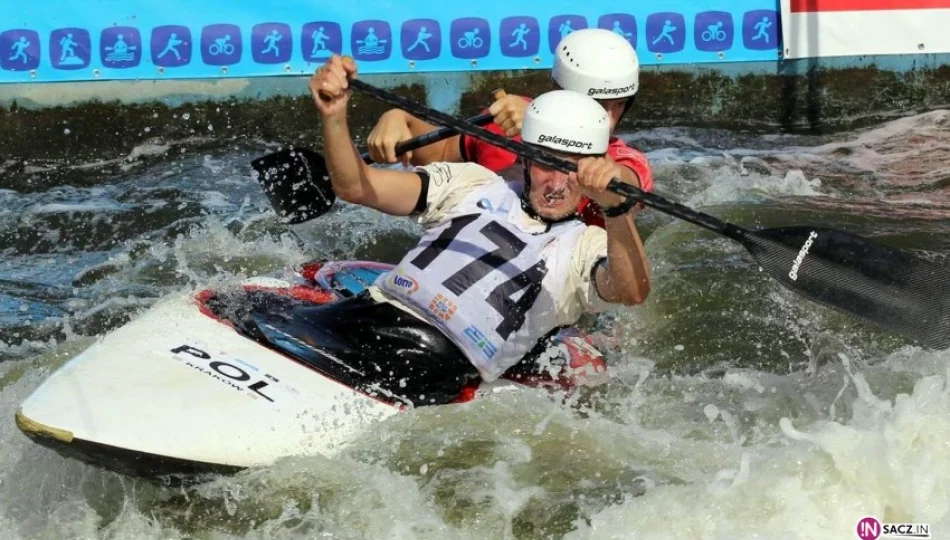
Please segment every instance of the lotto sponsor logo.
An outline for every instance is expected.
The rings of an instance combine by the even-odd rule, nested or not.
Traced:
[[[400,272],[392,272],[389,278],[391,285],[397,288],[405,290],[408,294],[412,294],[418,290],[419,286],[417,281],[410,277],[406,276]]]
[[[457,305],[440,293],[435,296],[430,302],[429,307],[429,311],[433,313],[438,318],[446,322],[450,320],[457,309]]]
[[[482,354],[487,360],[491,360],[497,352],[497,348],[489,341],[479,329],[474,326],[470,326],[463,331],[463,334],[480,350]]]
[[[584,148],[591,149],[593,143],[576,140],[563,138],[558,136],[553,136],[541,134],[538,139],[538,143],[543,143],[548,142],[568,148]]]

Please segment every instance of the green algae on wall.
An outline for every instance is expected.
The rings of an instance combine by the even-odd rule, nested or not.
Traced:
[[[950,104],[950,66],[940,64],[903,70],[882,69],[873,65],[833,67],[809,60],[765,65],[730,73],[719,67],[673,66],[644,68],[636,104],[620,126],[625,130],[663,126],[694,126],[762,132],[828,133],[867,125],[890,118],[946,107]],[[307,92],[307,77],[282,78],[279,82],[285,93],[267,96],[239,95],[210,98],[194,97],[186,101],[168,98],[132,102],[91,100],[48,107],[22,107],[13,102],[0,108],[0,189],[5,185],[4,176],[23,172],[31,167],[51,167],[69,175],[63,165],[123,159],[144,143],[182,144],[193,150],[205,144],[220,146],[221,140],[256,143],[263,141],[314,146],[319,144],[319,119]],[[438,104],[445,111],[447,101],[458,104],[450,112],[471,116],[490,104],[492,92],[501,87],[509,93],[533,96],[553,87],[547,70],[464,73],[433,73],[423,77],[365,76],[369,82],[386,81],[398,94]],[[356,136],[365,136],[387,105],[356,94],[352,100],[352,125]],[[36,189],[47,183],[38,178]]]

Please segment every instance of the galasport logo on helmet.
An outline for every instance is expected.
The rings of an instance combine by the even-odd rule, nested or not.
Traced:
[[[556,136],[552,136],[541,134],[538,139],[539,143],[549,142],[569,148],[583,148],[592,149],[592,142],[585,142],[577,140],[567,139]]]
[[[588,96],[603,95],[615,95],[625,93],[630,91],[636,86],[632,84],[627,86],[619,88],[590,88],[588,91]]]

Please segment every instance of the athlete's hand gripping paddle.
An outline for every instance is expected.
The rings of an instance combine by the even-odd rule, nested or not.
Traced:
[[[921,258],[909,252],[880,244],[851,233],[816,227],[802,226],[750,230],[721,220],[615,179],[607,187],[616,193],[632,197],[655,209],[737,241],[758,261],[764,271],[784,286],[813,301],[850,314],[916,340],[927,346],[938,349],[950,348],[950,269]],[[486,131],[465,120],[456,118],[357,79],[352,79],[350,87],[424,119],[503,148],[521,157],[564,172],[576,172],[576,164],[519,141]]]
[[[257,179],[281,220],[289,224],[298,224],[320,216],[327,212],[335,201],[336,197],[331,185],[324,157],[319,153],[306,148],[296,148],[290,147],[253,160],[251,164],[257,175]],[[451,137],[459,133],[453,128],[442,128],[398,143],[395,148],[396,156]],[[469,124],[482,125],[491,122],[493,118],[491,114],[484,114],[468,119]],[[373,163],[367,151],[360,156],[367,163]]]

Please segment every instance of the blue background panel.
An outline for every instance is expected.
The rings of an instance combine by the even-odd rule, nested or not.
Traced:
[[[29,2],[0,2],[0,82],[45,82],[78,80],[248,77],[311,73],[332,53],[352,54],[361,64],[361,73],[396,73],[422,71],[545,69],[551,66],[552,52],[561,36],[579,28],[598,27],[621,33],[637,47],[643,65],[778,60],[780,25],[777,0],[669,0],[661,3],[602,0],[583,2],[556,0],[530,4],[498,0],[485,0],[475,3],[437,1],[377,1],[328,3],[311,0],[284,0],[272,3],[231,0],[183,1],[88,0],[82,3],[59,0],[33,0]]]

